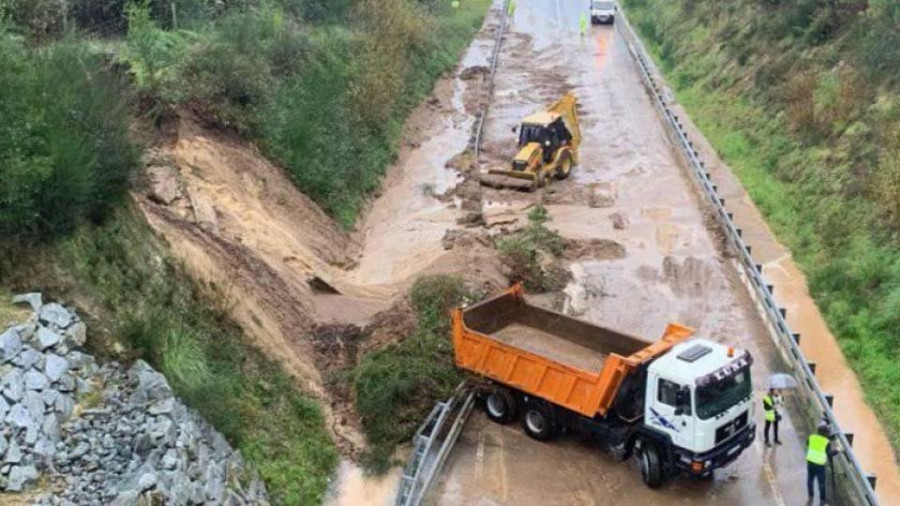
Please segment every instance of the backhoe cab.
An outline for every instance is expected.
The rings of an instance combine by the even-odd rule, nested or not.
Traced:
[[[518,128],[513,128],[513,132],[518,132],[518,151],[508,168],[490,168],[481,178],[482,185],[532,190],[548,185],[552,178],[565,179],[570,175],[572,166],[578,161],[577,149],[580,142],[580,134],[576,112],[576,98],[571,92],[545,110],[526,117]]]

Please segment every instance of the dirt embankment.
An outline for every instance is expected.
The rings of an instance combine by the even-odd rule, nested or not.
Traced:
[[[396,163],[389,169],[382,187],[353,232],[342,229],[295,186],[283,170],[268,162],[254,147],[236,136],[202,127],[187,114],[167,125],[165,136],[146,154],[146,182],[133,196],[150,224],[202,285],[224,294],[224,305],[251,341],[279,362],[313,395],[320,397],[337,443],[347,455],[355,456],[364,445],[348,399],[336,398],[327,383],[331,372],[352,367],[359,355],[407,335],[415,319],[401,298],[415,278],[424,274],[453,274],[492,290],[505,284],[491,243],[470,235],[454,233],[467,205],[452,192],[462,180],[461,171],[446,167],[450,159],[467,149],[475,114],[483,104],[485,58],[496,23],[488,22],[455,74],[439,81],[431,95],[409,117]]]

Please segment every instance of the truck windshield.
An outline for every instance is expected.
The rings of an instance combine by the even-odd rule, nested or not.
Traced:
[[[594,1],[592,4],[593,9],[604,10],[612,10],[614,7],[614,1]]]
[[[708,419],[723,412],[751,394],[752,388],[749,373],[749,368],[745,368],[720,381],[696,389],[696,413],[702,419]]]

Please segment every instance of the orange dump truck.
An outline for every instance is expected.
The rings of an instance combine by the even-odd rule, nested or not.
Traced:
[[[456,365],[486,380],[481,385],[486,415],[495,422],[506,424],[521,419],[525,433],[543,442],[562,432],[578,432],[602,439],[613,452],[624,457],[637,452],[645,484],[657,488],[667,477],[682,471],[691,475],[707,477],[717,468],[729,463],[754,441],[755,433],[752,411],[749,353],[701,339],[690,339],[694,330],[674,323],[668,325],[659,340],[651,341],[528,304],[520,284],[500,295],[453,312],[453,337]]]

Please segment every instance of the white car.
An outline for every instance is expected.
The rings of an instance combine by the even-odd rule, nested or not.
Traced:
[[[611,24],[614,22],[617,6],[615,1],[601,0],[592,0],[590,6],[591,20],[592,24],[607,23]]]

